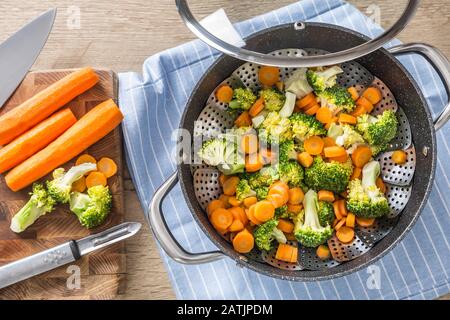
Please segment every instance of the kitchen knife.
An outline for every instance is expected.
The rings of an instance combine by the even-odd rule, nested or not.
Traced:
[[[78,260],[82,256],[96,250],[118,242],[135,235],[141,229],[141,224],[136,222],[128,222],[116,226],[102,232],[84,238],[79,240],[73,240],[52,248],[8,264],[0,268],[0,289],[15,283]]]
[[[31,68],[46,42],[52,28],[56,14],[56,9],[50,9],[27,24],[0,45],[0,109],[24,78],[30,68]]]

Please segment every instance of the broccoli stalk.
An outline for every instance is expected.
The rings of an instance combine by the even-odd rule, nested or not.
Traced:
[[[70,168],[66,173],[64,168],[59,168],[53,171],[53,181],[47,181],[47,186],[48,192],[57,202],[62,203],[66,203],[69,201],[72,184],[79,179],[88,172],[97,170],[97,165],[92,163],[83,163],[83,164]]]
[[[330,88],[336,85],[337,75],[344,71],[338,66],[334,66],[321,71],[308,70],[306,74],[307,79],[309,83],[316,93],[321,92],[328,88]]]
[[[286,243],[287,241],[286,237],[282,231],[277,228],[278,220],[272,219],[257,227],[254,232],[255,243],[259,249],[268,251],[273,248],[273,241],[276,240],[280,243]]]
[[[328,223],[325,227],[321,225],[318,214],[319,210],[319,206],[317,193],[313,190],[309,190],[305,195],[303,202],[304,210],[304,216],[303,221],[298,219],[295,225],[294,232],[296,238],[303,246],[308,247],[316,247],[326,242],[332,235],[332,229]]]
[[[26,203],[24,207],[19,210],[14,216],[11,221],[10,228],[13,232],[19,233],[25,230],[31,225],[40,217],[52,211],[56,203],[54,199],[50,196],[42,184],[34,183],[32,189],[31,196],[30,200]]]
[[[250,109],[250,108],[254,103],[256,101],[256,97],[250,89],[246,88],[238,88],[233,90],[233,97],[231,101],[229,103],[229,108],[233,110],[240,110],[244,111]]]
[[[357,216],[365,218],[377,218],[383,216],[389,212],[389,205],[387,200],[383,193],[376,185],[376,180],[380,173],[380,165],[378,161],[371,161],[364,166],[362,172],[362,181],[358,179],[353,180],[349,183],[348,192],[347,209],[352,212]]]
[[[70,205],[70,209],[78,218],[82,226],[89,228],[96,227],[104,222],[110,211],[112,204],[112,198],[108,186],[95,186],[88,189],[87,194],[83,193],[75,192],[71,194],[69,203]]]

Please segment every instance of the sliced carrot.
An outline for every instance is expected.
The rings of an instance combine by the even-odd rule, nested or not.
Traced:
[[[267,196],[266,199],[267,200],[271,202],[275,208],[279,208],[285,205],[286,204],[285,199],[282,194],[276,193],[274,193]]]
[[[277,194],[278,194],[282,195],[284,203],[285,204],[288,202],[289,198],[289,188],[287,184],[281,181],[278,181],[271,185],[271,186],[269,189],[268,195]]]
[[[287,244],[282,244],[281,242],[278,247],[275,258],[282,261],[293,263],[297,262],[298,254],[298,248]]]
[[[321,201],[329,202],[333,202],[335,201],[335,197],[333,192],[326,190],[320,190],[318,193],[318,200]]]
[[[254,247],[254,238],[252,234],[246,229],[243,229],[243,230],[236,234],[236,235],[233,239],[232,243],[233,243],[234,250],[240,253],[247,253],[251,251]]]
[[[372,154],[371,149],[367,146],[358,146],[353,152],[351,156],[353,163],[356,167],[363,168],[365,164],[367,164],[370,160],[372,158]]]
[[[362,96],[361,97],[360,96],[356,102],[356,105],[364,107],[365,111],[368,113],[369,113],[373,110],[374,106],[373,105],[369,100]]]
[[[84,163],[92,163],[96,164],[97,162],[97,160],[92,156],[88,154],[82,154],[84,155],[79,156],[76,161],[75,164],[76,166],[80,165]]]
[[[340,219],[337,224],[336,224],[334,228],[337,231],[338,230],[345,225],[346,221],[346,217],[345,217],[341,219]]]
[[[254,215],[256,219],[260,221],[265,222],[273,218],[274,217],[275,209],[274,205],[270,201],[266,200],[263,200],[256,203],[254,209]]]
[[[332,226],[333,230],[337,224],[340,220],[337,218],[336,217],[333,221]]]
[[[0,116],[0,145],[4,146],[45,119],[79,95],[93,87],[98,82],[99,78],[91,67],[87,67],[71,73],[63,78],[59,80],[21,104]],[[79,141],[86,138],[82,135],[77,135]],[[78,154],[81,150],[62,163],[66,162]]]
[[[248,219],[244,209],[240,207],[232,207],[228,209],[232,214],[234,219],[238,219],[242,222],[244,226],[248,223]]]
[[[317,110],[316,115],[316,119],[320,122],[325,124],[331,122],[333,115],[329,108],[325,107],[321,107]]]
[[[289,198],[288,203],[290,204],[297,205],[301,203],[302,203],[304,197],[304,193],[302,189],[298,187],[293,188],[289,189]]]
[[[251,126],[252,124],[251,118],[248,111],[244,111],[237,117],[234,123],[237,127],[244,127]]]
[[[335,141],[332,137],[328,137],[329,136],[322,138],[322,139],[324,143],[324,148],[327,147],[337,146],[336,145]]]
[[[346,123],[354,125],[357,123],[357,118],[352,115],[346,114],[344,113],[340,113],[338,118],[338,122],[342,123]]]
[[[352,213],[348,213],[347,217],[346,218],[346,226],[352,228],[356,227],[355,226],[355,215]]]
[[[329,160],[336,161],[342,163],[343,163],[347,162],[349,158],[347,154],[344,155],[336,157],[332,157],[328,158]]]
[[[326,260],[330,258],[331,254],[329,247],[326,245],[321,245],[317,247],[316,252],[317,255],[319,259],[324,260]]]
[[[373,106],[382,100],[382,95],[381,91],[377,88],[373,87],[368,87],[362,94],[363,98],[364,97],[372,103]]]
[[[234,196],[230,196],[228,200],[229,204],[233,207],[239,207],[242,203],[242,201],[236,200],[238,199]]]
[[[312,92],[302,98],[296,101],[296,106],[301,109],[314,102],[314,105],[316,101],[316,97],[314,93]]]
[[[352,111],[351,115],[355,117],[358,117],[366,113],[367,113],[367,111],[363,105],[356,105],[355,109]]]
[[[353,228],[350,228],[346,226],[343,226],[337,230],[336,233],[336,237],[343,243],[348,243],[352,242],[355,236],[355,233]]]
[[[345,148],[338,146],[330,146],[332,147],[327,147],[323,149],[325,157],[330,158],[334,158],[338,157],[347,156],[347,152],[346,152]]]
[[[347,210],[345,204],[345,200],[341,200],[336,200],[333,204],[334,211],[336,218],[340,220],[346,216],[347,216]]]
[[[236,191],[237,184],[238,184],[240,179],[238,177],[234,176],[232,176],[224,182],[223,187],[223,193],[226,195],[231,196],[235,195]]]
[[[72,185],[72,191],[75,192],[84,192],[86,189],[87,188],[86,183],[86,179],[83,175],[81,178],[75,181]]]
[[[262,224],[263,222],[259,220],[254,216],[255,208],[256,204],[254,205],[252,205],[249,209],[245,210],[245,212],[249,221],[251,221],[253,224],[258,225]]]
[[[252,197],[248,197],[243,200],[243,203],[246,208],[250,208],[249,207],[257,202],[257,197],[253,196]]]
[[[216,92],[216,96],[219,101],[220,102],[224,103],[228,103],[232,100],[233,94],[233,89],[228,85],[222,85]]]
[[[222,187],[224,183],[229,177],[230,176],[227,176],[222,173],[221,173],[219,177],[219,183]]]
[[[254,117],[258,115],[264,108],[264,99],[262,98],[258,98],[249,110],[249,115],[252,117]]]
[[[241,138],[241,142],[240,146],[242,151],[246,154],[253,154],[257,152],[258,150],[258,137],[254,134],[246,134]]]
[[[303,208],[304,207],[300,204],[297,205],[289,204],[287,206],[287,211],[291,213],[300,213]]]
[[[322,139],[318,136],[314,136],[310,137],[304,141],[304,147],[305,151],[311,155],[319,155],[322,151],[324,147],[324,143]]]
[[[362,171],[362,169],[358,167],[354,167],[354,169],[350,178],[350,180],[361,179]]]
[[[216,199],[217,200],[213,200],[210,202],[209,203],[206,210],[209,216],[213,211],[214,211],[219,208],[225,208],[225,203],[223,201]]]
[[[103,173],[106,177],[107,178],[109,178],[113,176],[117,173],[117,164],[112,159],[105,157],[104,157],[100,159],[97,164],[98,170]]]
[[[16,191],[20,190],[46,175],[56,168],[69,161],[105,136],[119,125],[123,118],[123,115],[112,99],[110,99],[93,108],[60,136],[46,147],[14,168],[6,175],[5,179],[8,186],[11,190]]]
[[[225,208],[229,208],[230,206],[229,201],[229,197],[231,197],[224,194],[221,194],[218,199],[218,200],[222,201],[225,207]]]
[[[333,117],[330,122],[325,124],[324,127],[327,130],[329,130],[332,124],[337,122],[338,118],[339,117]]]
[[[87,188],[91,188],[91,187],[100,185],[105,186],[107,185],[107,180],[106,176],[103,173],[96,171],[94,172],[89,173],[89,174],[86,178],[86,184]]]
[[[255,172],[260,170],[264,165],[264,160],[260,154],[256,153],[248,155],[245,158],[245,170],[248,172]]]
[[[258,74],[260,83],[267,86],[272,86],[276,84],[279,81],[280,77],[280,69],[276,67],[270,66],[262,66],[259,70]]]
[[[218,208],[212,212],[209,217],[212,224],[217,230],[226,230],[232,223],[234,219],[232,213],[228,209],[222,208]]]
[[[313,157],[307,152],[302,152],[298,154],[297,157],[298,162],[304,167],[307,168],[311,166],[313,162]]]
[[[363,227],[367,227],[371,226],[375,222],[375,218],[366,218],[356,217],[356,222],[359,226]]]
[[[235,219],[228,229],[228,231],[233,232],[235,232],[240,231],[244,229],[244,225],[241,220],[237,219]]]
[[[354,87],[349,87],[347,90],[350,94],[353,100],[356,101],[359,97],[359,95],[357,89]]]
[[[405,151],[401,150],[397,150],[392,153],[391,158],[393,162],[399,165],[406,163],[407,159],[407,155]]]
[[[384,182],[381,177],[378,177],[376,180],[376,186],[380,189],[382,193],[386,193],[386,186]]]
[[[319,104],[316,104],[304,110],[304,113],[308,115],[315,115],[318,110],[319,110],[320,106]]]
[[[285,219],[279,219],[278,223],[277,228],[286,233],[292,233],[294,229],[294,225],[292,222]]]
[[[65,131],[74,124],[77,120],[76,118],[70,109],[65,109],[56,113],[47,119],[43,121],[28,131],[24,133],[0,149],[0,174],[16,166],[44,148],[50,143],[56,139]]]
[[[346,217],[348,214],[347,208],[346,205],[346,201],[342,199],[340,200],[338,200],[338,202],[339,210],[342,216]]]

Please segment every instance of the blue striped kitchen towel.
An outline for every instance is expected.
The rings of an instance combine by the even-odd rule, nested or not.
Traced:
[[[445,137],[450,136],[450,126],[446,126],[437,133],[439,157],[436,178],[430,199],[414,228],[398,246],[373,266],[380,271],[380,286],[372,286],[370,280],[374,267],[338,279],[319,282],[292,282],[274,279],[237,266],[230,258],[203,265],[182,265],[171,260],[162,252],[162,256],[170,276],[177,297],[181,299],[431,299],[449,292],[450,250],[448,233],[450,229],[450,201],[448,197],[449,185],[448,173],[450,172],[449,147]],[[176,168],[173,155],[175,143],[171,138],[171,134],[178,126],[182,112],[194,86],[219,54],[198,40],[196,40],[152,56],[145,61],[142,74],[132,73],[120,73],[120,105],[125,117],[123,126],[128,164],[143,208],[146,209],[154,191]],[[340,0],[311,1],[305,0],[255,18],[236,24],[237,31],[244,37],[272,25],[296,21],[315,21],[336,24],[359,31],[371,37],[381,34],[382,29],[351,5]],[[185,203],[180,187],[176,187],[164,203],[167,222],[174,235],[187,250],[193,252],[202,252],[215,249],[213,245],[198,227]],[[447,101],[446,93],[437,75],[425,60],[418,56],[405,56],[400,59],[418,82],[435,116]]]

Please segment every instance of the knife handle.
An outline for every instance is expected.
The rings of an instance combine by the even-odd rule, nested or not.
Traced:
[[[70,241],[63,244],[27,257],[0,267],[0,288],[3,288],[15,283],[56,268],[74,261],[80,258],[79,250],[76,241]]]

